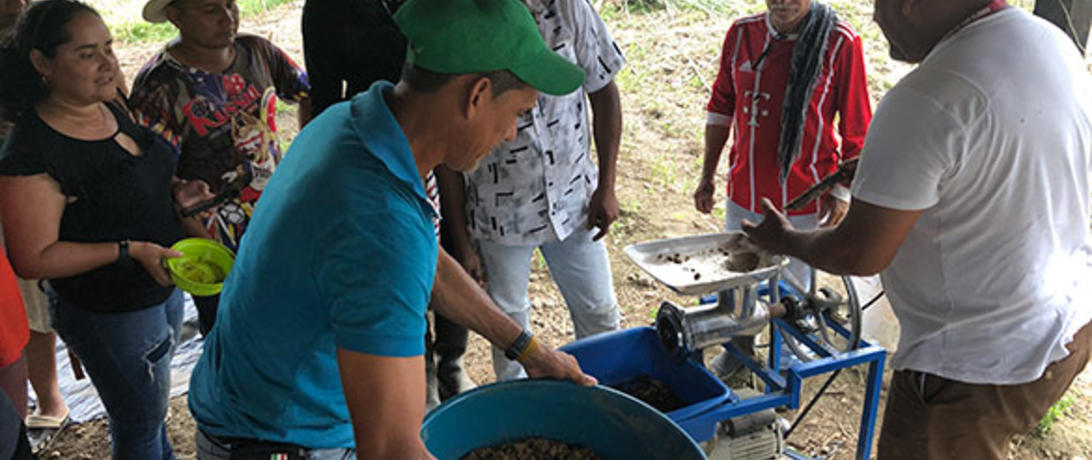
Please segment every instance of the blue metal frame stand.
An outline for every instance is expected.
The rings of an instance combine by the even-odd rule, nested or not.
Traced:
[[[768,363],[764,365],[748,357],[730,342],[723,344],[724,349],[742,363],[765,383],[765,394],[753,397],[741,398],[732,391],[727,402],[690,418],[687,422],[702,423],[714,423],[743,415],[783,406],[792,409],[799,408],[803,379],[812,377],[863,364],[868,364],[869,370],[862,411],[855,459],[869,460],[874,433],[886,355],[886,349],[862,339],[856,348],[847,352],[841,352],[828,347],[780,318],[776,318],[771,321],[769,332],[771,339]],[[806,363],[795,361],[781,375],[780,364],[782,341],[780,330],[787,333],[818,356],[815,360]],[[846,339],[850,339],[850,331],[825,315],[821,319],[827,326]],[[782,295],[797,295],[794,290],[781,283]],[[808,459],[798,454],[786,452],[791,458]],[[760,296],[764,290],[768,297],[768,289],[761,289]]]

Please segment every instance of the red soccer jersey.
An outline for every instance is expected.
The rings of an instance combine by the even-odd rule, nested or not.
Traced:
[[[780,208],[837,168],[838,161],[856,157],[862,148],[871,113],[860,37],[847,22],[839,21],[831,33],[820,73],[807,112],[800,151],[783,187],[779,179],[778,151],[782,110],[795,38],[775,40],[776,33],[764,13],[737,20],[730,28],[723,46],[720,69],[707,107],[711,120],[732,121],[734,137],[729,156],[728,196],[735,204],[761,214],[761,198],[768,198]],[[817,201],[791,214],[811,214],[819,211]],[[769,51],[757,69],[752,68],[768,45]],[[839,133],[835,134],[836,113]]]

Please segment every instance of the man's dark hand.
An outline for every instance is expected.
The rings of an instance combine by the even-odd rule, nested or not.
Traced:
[[[747,235],[751,242],[763,249],[775,254],[786,254],[788,236],[795,230],[785,215],[778,211],[768,199],[763,198],[762,203],[764,219],[757,224],[744,220],[742,224],[742,229]]]
[[[714,206],[714,195],[715,189],[714,180],[711,178],[703,178],[699,183],[693,195],[696,209],[700,212],[708,215],[712,210]]]
[[[835,197],[830,193],[827,193],[822,196],[820,203],[820,209],[819,218],[822,223],[821,228],[831,228],[836,226],[843,220],[847,213],[849,208],[849,202]]]
[[[609,231],[610,226],[617,218],[619,214],[619,205],[614,190],[606,187],[599,187],[593,194],[589,203],[589,212],[587,229],[598,227],[599,230],[592,240],[598,240],[605,236]]]
[[[487,279],[484,267],[479,254],[473,246],[468,246],[457,251],[456,259],[467,273],[484,289],[487,287]]]

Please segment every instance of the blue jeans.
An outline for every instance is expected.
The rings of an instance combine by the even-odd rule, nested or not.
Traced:
[[[176,288],[165,302],[129,313],[105,313],[89,312],[66,302],[57,295],[51,295],[51,307],[55,330],[79,358],[104,404],[109,418],[112,458],[116,460],[169,460],[175,458],[167,434],[165,422],[170,384],[170,362],[179,337],[183,314],[183,295]]]
[[[548,243],[537,246],[545,259],[552,277],[563,296],[569,309],[577,339],[598,333],[618,329],[620,320],[607,251],[603,241],[592,241],[595,230],[589,231],[580,229],[561,241]],[[523,327],[528,328],[531,303],[528,298],[531,257],[536,245],[507,245],[478,241],[479,250],[488,282],[487,291],[497,306]],[[505,358],[503,350],[493,347],[494,370],[498,380],[508,380],[527,377],[521,365]]]

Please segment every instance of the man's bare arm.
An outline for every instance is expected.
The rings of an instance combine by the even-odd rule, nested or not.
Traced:
[[[836,227],[815,231],[801,231],[794,229],[783,214],[776,210],[768,199],[763,199],[764,220],[756,225],[745,221],[743,228],[753,242],[766,250],[799,258],[812,266],[834,274],[845,274],[866,276],[878,273],[887,267],[924,210],[906,211],[886,208],[855,199],[851,203],[845,219]]]
[[[493,344],[502,349],[508,347],[518,337],[522,330],[519,324],[499,310],[488,296],[451,256],[441,249],[439,256],[437,271],[432,294],[432,305],[437,313],[482,335]],[[572,356],[541,345],[520,360],[529,376],[569,380],[585,385],[595,385],[595,379],[584,374]]]
[[[469,234],[465,208],[465,184],[463,174],[453,170],[441,164],[434,170],[440,194],[443,223],[454,247],[450,253],[479,284],[484,284],[486,280],[484,270],[479,256]]]
[[[299,101],[297,113],[297,121],[300,130],[312,120],[312,101],[308,96]]]
[[[593,116],[593,132],[598,162],[598,183],[589,203],[588,230],[598,226],[599,230],[593,238],[597,240],[608,234],[610,225],[618,218],[619,208],[615,191],[616,166],[622,128],[622,115],[620,97],[616,83],[612,81],[595,93],[589,94],[589,102]]]
[[[425,400],[425,376],[423,356],[400,358],[374,355],[337,348],[337,358],[341,381],[352,421],[357,450],[363,458],[388,459],[433,459],[420,439],[419,430],[424,416]]]

